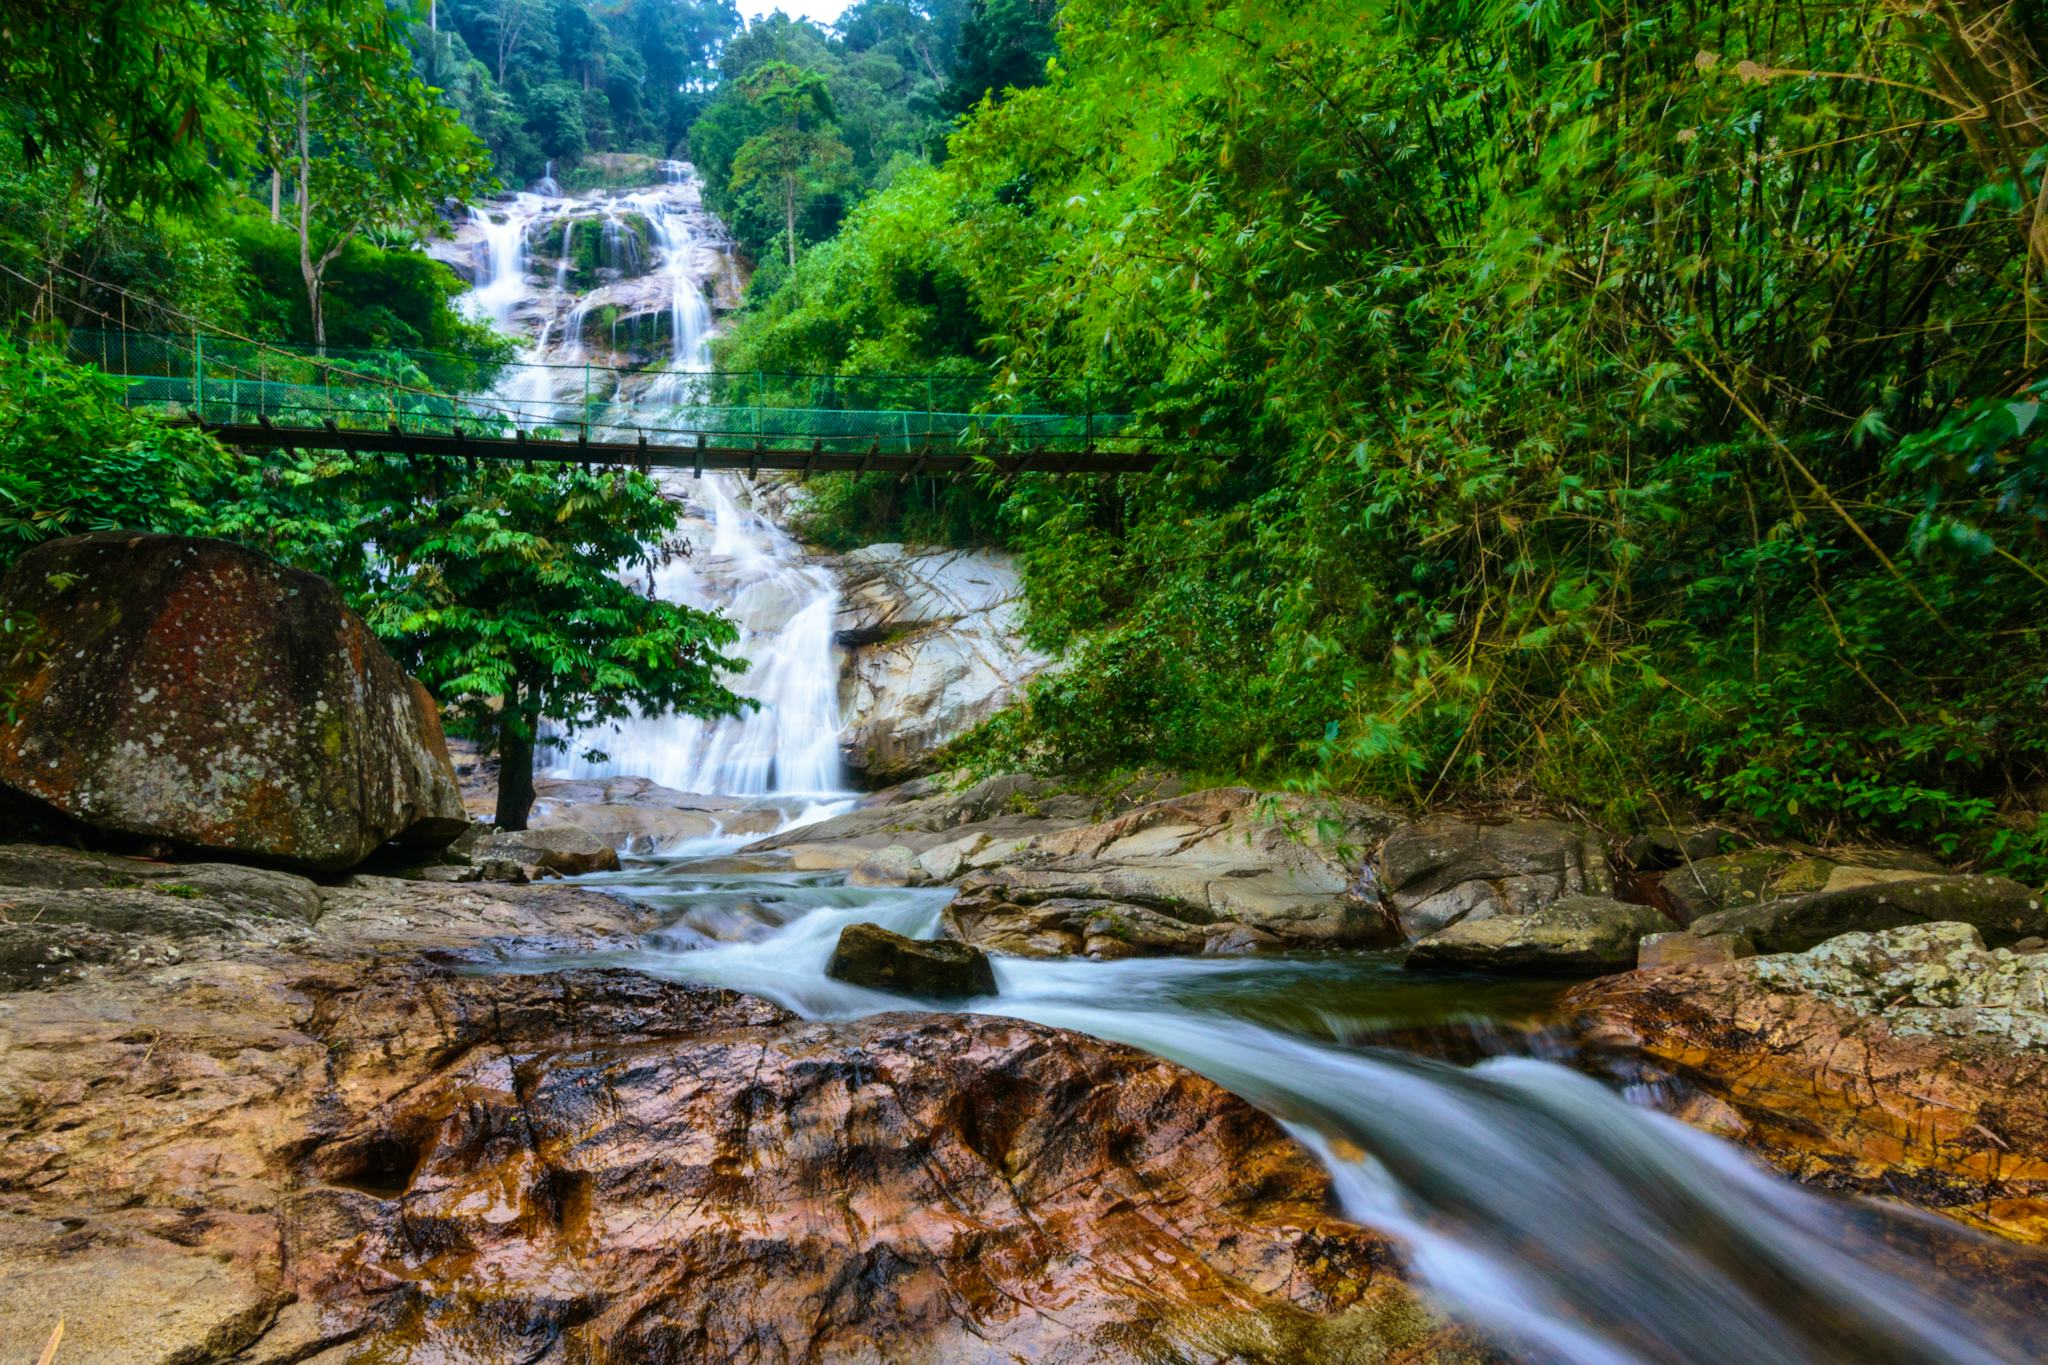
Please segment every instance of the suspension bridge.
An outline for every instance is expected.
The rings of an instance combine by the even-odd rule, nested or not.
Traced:
[[[214,336],[80,330],[68,338],[69,353],[124,381],[124,402],[197,424],[225,443],[245,448],[320,449],[429,458],[488,459],[703,471],[880,472],[911,476],[986,472],[1115,473],[1148,470],[1177,442],[1133,432],[1129,417],[1100,413],[997,410],[984,375],[844,375],[670,370],[597,364],[490,360],[435,352],[303,347]]]

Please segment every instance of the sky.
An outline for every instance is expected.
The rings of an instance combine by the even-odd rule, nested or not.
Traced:
[[[739,0],[738,7],[742,15],[749,19],[765,16],[779,10],[795,18],[810,18],[823,25],[831,25],[847,6],[849,0]]]

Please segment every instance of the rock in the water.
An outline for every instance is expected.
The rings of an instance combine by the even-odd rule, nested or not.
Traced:
[[[870,887],[918,885],[925,880],[923,869],[918,855],[904,845],[890,845],[865,857],[853,867],[848,876],[849,885]]]
[[[985,952],[971,945],[947,940],[918,941],[871,923],[855,923],[842,930],[826,971],[834,979],[896,994],[929,999],[954,1000],[997,994],[997,985]]]
[[[29,641],[0,663],[0,690],[16,696],[19,719],[0,725],[0,783],[99,830],[320,870],[352,867],[389,840],[435,847],[459,834],[466,821],[434,701],[392,659],[328,582],[224,541],[112,532],[52,541],[23,554],[0,583],[0,611],[33,626]]]
[[[492,830],[464,843],[464,851],[473,864],[480,867],[508,863],[566,876],[616,870],[621,866],[617,850],[591,832],[571,823],[516,832]]]
[[[1379,856],[1381,882],[1406,936],[1419,939],[1461,921],[1527,914],[1571,895],[1612,895],[1616,885],[1598,834],[1582,826],[1546,819],[1478,820],[1439,815],[1398,830],[1386,839]]]
[[[992,856],[974,855],[981,870],[961,878],[959,894],[944,912],[951,932],[964,941],[1014,955],[1122,957],[1151,954],[1238,953],[1255,946],[1326,948],[1387,945],[1400,935],[1378,905],[1352,891],[1356,872],[1370,845],[1396,824],[1394,817],[1353,802],[1318,802],[1290,794],[1263,795],[1249,788],[1216,788],[1151,802],[1106,821],[1039,835]]]
[[[1176,788],[1169,780],[1135,784],[1125,791],[1099,796],[1064,789],[1057,780],[1022,774],[1001,774],[953,792],[932,779],[919,779],[873,794],[842,814],[766,837],[744,847],[743,853],[780,852],[799,860],[799,869],[854,868],[875,854],[898,844],[921,856],[951,843],[959,857],[935,857],[940,876],[920,866],[924,880],[951,881],[962,869],[990,863],[1032,837],[1085,824],[1167,793],[1155,787]]]
[[[842,581],[842,598],[835,629],[846,652],[841,690],[842,746],[846,763],[874,783],[896,781],[928,770],[933,752],[1017,698],[1024,684],[1051,661],[1023,643],[1020,619],[1023,588],[1008,555],[990,550],[915,551],[898,544],[872,545],[829,561]]]
[[[1414,969],[1455,969],[1564,975],[1597,974],[1628,970],[1636,964],[1638,944],[1643,935],[1669,926],[1670,921],[1654,908],[1595,896],[1570,896],[1525,915],[1462,920],[1418,941],[1404,963]]]
[[[1138,1052],[1028,1022],[900,1013],[849,1023],[803,1023],[768,1002],[618,970],[485,975],[421,965],[407,945],[473,964],[503,953],[593,951],[639,922],[624,902],[575,889],[451,886],[360,876],[324,890],[317,954],[194,940],[212,956],[140,972],[91,966],[92,985],[0,997],[0,1341],[37,1349],[61,1317],[66,1365],[413,1360],[428,1342],[437,1360],[842,1361],[1426,1360],[1444,1365],[1490,1358],[1416,1303],[1384,1238],[1332,1215],[1329,1179],[1272,1121],[1203,1079]]]
[[[1775,899],[1701,916],[1691,923],[1689,932],[1702,937],[1741,935],[1761,953],[1793,952],[1809,948],[1841,934],[1940,922],[1972,924],[1991,944],[2005,944],[2048,929],[2040,895],[2002,876],[1916,876],[1864,882]]]
[[[338,1120],[310,1151],[290,1239],[292,1288],[323,1308],[327,1331],[356,1330],[352,1359],[422,1339],[465,1344],[469,1361],[528,1358],[535,1340],[559,1341],[562,1359],[1072,1362],[1241,1358],[1226,1342],[1287,1342],[1269,1359],[1470,1361],[1479,1355],[1416,1308],[1378,1237],[1327,1213],[1328,1179],[1272,1122],[1202,1079],[1131,1050],[1024,1022],[960,1016],[880,1015],[850,1023],[766,1022],[756,1001],[683,987],[630,985],[627,973],[577,973],[554,979],[439,980],[404,991],[377,988],[324,1012],[313,1027],[332,1042]],[[638,999],[628,1018],[611,999]]]
[[[1590,1042],[1636,1050],[1673,1071],[1690,1090],[1681,1114],[1752,1147],[1788,1173],[1819,1184],[1911,1201],[2026,1241],[2048,1241],[2048,997],[2048,958],[1986,947],[1970,925],[1938,923],[1844,935],[1802,952],[1753,957],[1717,965],[1669,965],[1606,978],[1575,989],[1567,999]]]
[[[729,835],[767,834],[782,822],[783,811],[768,805],[750,805],[744,798],[680,792],[635,775],[594,778],[538,778],[535,783],[536,799],[527,819],[534,830],[572,824],[586,830],[622,854],[667,854],[690,842]],[[465,801],[476,818],[487,821],[495,814],[497,796],[495,778],[475,781],[465,789]]]

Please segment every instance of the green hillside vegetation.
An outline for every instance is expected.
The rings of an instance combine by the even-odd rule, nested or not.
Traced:
[[[906,167],[751,307],[722,355],[735,368],[848,370],[980,365],[996,389],[1116,406],[1212,448],[1152,476],[989,485],[934,529],[997,534],[1023,556],[1033,641],[1071,661],[966,747],[979,763],[1065,770],[1151,762],[1361,787],[1414,799],[1530,795],[1633,821],[1701,803],[1787,836],[1907,836],[2041,876],[2048,858],[2039,811],[2048,779],[2048,422],[2039,422],[2048,339],[2048,234],[2040,204],[2048,131],[2030,91],[2048,51],[2038,10],[1746,2],[1627,11],[1591,6],[1069,2],[1046,84],[976,107],[937,166]],[[814,530],[850,539],[902,530],[908,499],[841,482],[813,504]]]

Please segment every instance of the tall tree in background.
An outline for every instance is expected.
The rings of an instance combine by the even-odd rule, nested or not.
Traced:
[[[360,233],[408,231],[428,220],[441,200],[475,195],[490,183],[484,151],[448,106],[414,76],[402,32],[380,0],[315,0],[298,5],[286,18],[282,40],[282,84],[290,101],[297,175],[296,222],[302,272],[316,345],[326,345],[323,288],[328,267]]]
[[[955,113],[966,112],[988,95],[1037,86],[1044,81],[1046,64],[1058,50],[1052,24],[1056,8],[1054,0],[974,0],[961,31],[957,56],[950,73],[945,96],[946,108]]]
[[[743,144],[732,162],[732,188],[740,197],[766,189],[779,197],[784,219],[783,239],[789,266],[794,266],[799,250],[798,219],[800,203],[832,188],[842,179],[850,154],[834,128],[835,111],[827,82],[818,72],[776,60],[753,70],[741,84],[747,100],[766,117],[768,127]]]

